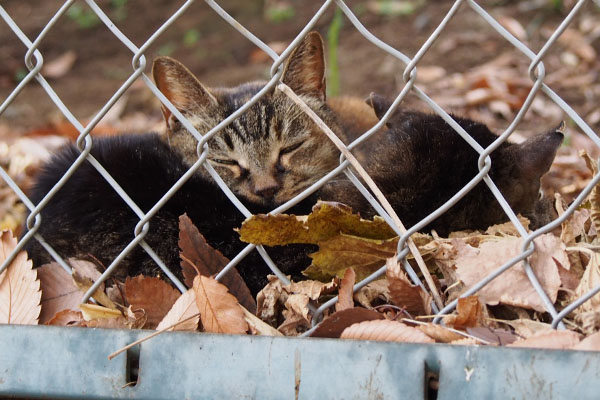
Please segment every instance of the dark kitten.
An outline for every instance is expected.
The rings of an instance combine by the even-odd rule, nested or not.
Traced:
[[[377,137],[358,149],[366,170],[378,185],[407,228],[413,226],[448,200],[478,174],[477,162],[480,155],[439,116],[413,111],[397,110],[388,121],[386,131],[376,133]],[[491,155],[492,165],[489,174],[515,213],[520,213],[530,219],[532,227],[536,228],[552,220],[551,202],[540,197],[540,179],[549,169],[563,138],[562,132],[551,131],[531,138],[521,144],[503,143]],[[509,220],[486,184],[482,181],[449,210],[422,230],[426,232],[435,229],[439,234],[444,236],[453,231],[465,229],[484,229],[491,225]],[[323,188],[320,194],[323,199],[341,199],[365,216],[371,216],[373,211],[364,198],[349,182],[337,181]],[[498,137],[483,124],[464,118],[453,116],[457,123],[485,149]],[[392,103],[378,95],[372,95],[369,100],[379,118],[383,116]]]

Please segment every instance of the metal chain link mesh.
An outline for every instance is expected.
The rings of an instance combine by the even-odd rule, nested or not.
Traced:
[[[406,259],[409,252],[408,241],[412,234],[423,228],[455,204],[478,183],[485,182],[523,239],[521,253],[501,266],[461,296],[473,295],[514,265],[522,261],[528,278],[545,305],[547,312],[551,315],[554,327],[563,327],[561,319],[600,291],[599,285],[561,311],[557,311],[540,284],[528,260],[535,248],[534,239],[554,229],[571,216],[600,179],[600,175],[596,175],[562,215],[551,223],[533,232],[527,232],[488,174],[491,167],[490,153],[508,139],[521,121],[538,93],[544,93],[600,148],[600,139],[588,124],[558,95],[543,82],[546,74],[543,58],[588,0],[579,0],[537,53],[530,49],[508,31],[475,0],[457,0],[435,30],[412,58],[379,39],[365,28],[343,0],[326,0],[280,56],[212,0],[204,1],[208,6],[242,35],[272,58],[271,77],[262,90],[243,106],[202,136],[157,88],[145,72],[147,65],[145,52],[186,10],[194,1],[188,0],[139,47],[117,28],[103,10],[92,0],[84,0],[88,7],[132,53],[132,73],[86,126],[73,115],[41,73],[44,60],[39,48],[47,34],[76,0],[67,0],[32,42],[4,9],[0,5],[0,16],[27,49],[24,61],[29,72],[0,106],[0,116],[26,86],[34,79],[41,85],[58,109],[79,132],[76,144],[81,154],[49,193],[37,204],[33,204],[4,169],[0,168],[0,175],[31,212],[27,220],[28,231],[0,268],[1,273],[29,240],[38,240],[63,268],[70,272],[70,267],[37,232],[41,223],[40,213],[60,188],[69,184],[68,180],[85,159],[91,163],[140,219],[135,229],[135,237],[111,263],[98,281],[85,294],[83,301],[87,300],[102,282],[107,279],[125,256],[136,246],[141,246],[181,291],[187,290],[160,259],[144,239],[149,227],[149,221],[182,185],[200,168],[205,168],[221,189],[245,217],[252,215],[247,208],[240,202],[206,160],[207,150],[206,142],[243,113],[266,93],[279,84],[283,63],[293,50],[313,28],[326,11],[337,6],[353,25],[367,40],[405,65],[403,75],[404,85],[390,109],[380,122],[342,150],[351,150],[377,131],[409,93],[415,95],[444,120],[479,153],[479,172],[465,187],[438,209],[408,230],[404,230],[379,202],[371,197],[368,191],[349,168],[351,162],[342,156],[340,165],[296,197],[272,211],[273,214],[284,212],[312,193],[342,171],[368,199],[378,212],[400,236],[398,247],[398,258],[415,284],[425,287]],[[530,60],[529,75],[533,85],[520,109],[506,130],[488,148],[483,148],[416,84],[419,64],[461,7],[469,7],[510,44]],[[140,78],[152,92],[198,140],[197,151],[198,159],[170,190],[145,214],[90,153],[94,144],[90,132],[133,83]],[[249,245],[218,274],[218,280],[255,248],[272,270],[284,283],[288,283],[286,276],[280,271],[262,246]],[[356,291],[386,272],[384,266],[366,279],[356,284]],[[313,320],[317,322],[324,311],[338,300],[332,299],[317,309]],[[456,300],[441,309],[433,308],[440,316],[452,311],[457,304]]]

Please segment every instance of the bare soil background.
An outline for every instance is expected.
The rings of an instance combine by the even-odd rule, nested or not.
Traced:
[[[447,111],[482,121],[499,133],[509,126],[532,86],[527,69],[531,61],[515,48],[467,5],[463,5],[418,65],[418,85]],[[42,72],[69,110],[85,125],[111,97],[132,73],[131,61],[134,55],[99,21],[90,20],[90,10],[84,2],[75,2],[70,11],[61,17],[39,45],[46,69],[54,65],[54,74]],[[152,59],[158,55],[168,55],[181,61],[208,86],[229,86],[270,77],[271,60],[221,18],[205,2],[194,2],[145,53],[147,61],[146,73],[150,75]],[[600,61],[600,7],[589,1],[544,59],[547,83],[596,131],[600,128]],[[450,0],[358,1],[346,2],[370,32],[409,57],[414,57],[455,2]],[[339,65],[339,94],[366,98],[372,91],[392,97],[402,90],[405,65],[364,38],[344,15],[337,45],[337,63],[329,59],[329,67]],[[322,5],[321,1],[278,0],[244,1],[223,0],[220,5],[250,31],[281,53]],[[25,87],[0,117],[0,139],[9,143],[22,136],[56,135],[76,138],[78,133],[68,122],[35,79]],[[534,52],[538,52],[566,16],[575,1],[558,2],[549,0],[497,1],[486,0],[479,3]],[[163,0],[109,0],[97,2],[124,34],[140,47],[184,2]],[[114,134],[120,132],[143,132],[161,128],[162,119],[158,100],[139,79],[127,91],[124,97],[102,121],[93,134]],[[559,107],[540,93],[513,136],[514,140],[552,129],[566,119],[569,150],[560,150],[571,165],[577,150],[583,148],[597,156],[597,149]],[[0,20],[0,101],[4,101],[28,72],[23,60],[27,49],[6,23]],[[64,2],[57,0],[3,0],[2,6],[30,40],[34,40]],[[582,163],[578,161],[575,175],[572,168],[552,169],[557,181],[551,185],[564,194],[575,193],[583,184],[574,181],[590,177]],[[327,40],[335,11],[333,5],[314,26]],[[407,107],[431,110],[412,93],[402,103]],[[407,4],[415,7],[409,10],[401,7]],[[328,82],[329,87],[336,78],[330,76]]]

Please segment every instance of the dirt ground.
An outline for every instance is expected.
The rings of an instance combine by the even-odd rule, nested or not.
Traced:
[[[89,27],[83,26],[84,17],[70,14],[61,18],[41,43],[40,50],[47,65],[69,51],[75,51],[76,60],[63,76],[48,81],[77,118],[84,120],[94,115],[119,87],[131,73],[132,53],[99,21]],[[234,30],[203,2],[195,2],[146,52],[149,73],[151,59],[158,54],[167,54],[183,62],[208,86],[229,86],[252,80],[259,80],[269,76],[270,62],[258,53],[253,44]],[[467,6],[464,5],[419,65],[441,67],[443,75],[466,72],[507,52],[514,57],[513,63],[527,63],[527,59],[516,51]],[[341,93],[366,97],[371,91],[391,96],[397,94],[403,85],[402,76],[404,65],[369,42],[344,18],[340,34],[338,51]],[[455,1],[437,0],[426,2],[414,12],[398,16],[384,10],[376,11],[377,2],[349,1],[349,5],[370,32],[410,57],[417,52]],[[289,43],[320,7],[321,1],[229,1],[221,1],[221,6],[258,37],[281,51],[281,45]],[[100,1],[100,5],[115,22],[116,26],[137,46],[141,46],[163,22],[177,10],[184,2],[131,0],[127,1]],[[566,14],[530,1],[486,1],[483,5],[497,18],[518,20],[527,33],[527,44],[535,51],[539,50],[551,32],[555,29]],[[0,123],[9,123],[12,129],[22,132],[45,125],[60,118],[58,111],[38,83],[32,82],[0,118]],[[23,61],[26,49],[6,24],[0,22],[0,98],[5,99],[27,71]],[[30,39],[34,39],[63,2],[54,0],[34,1],[4,0],[3,7]],[[142,111],[153,116],[159,116],[151,95],[140,85],[134,85],[124,115],[134,111]],[[571,89],[560,93],[576,110],[586,114],[589,95]],[[334,7],[330,7],[314,28],[326,36],[331,25]],[[288,7],[294,14],[290,17],[275,17],[268,12],[276,7]],[[434,91],[432,98],[443,100],[445,94]],[[87,6],[82,2],[74,4],[89,13]],[[598,15],[598,8],[590,4],[589,11]],[[600,51],[600,39],[590,44]],[[407,102],[421,108],[414,98]],[[461,112],[461,106],[455,107],[448,111]],[[534,120],[531,126],[547,125]],[[555,46],[557,52],[563,51],[563,45]],[[522,11],[529,2],[531,11]]]
[[[533,85],[528,74],[529,59],[517,50],[467,4],[463,5],[418,65],[418,86],[447,111],[482,121],[498,132],[509,126]],[[84,125],[96,114],[132,73],[132,52],[112,34],[104,24],[90,17],[90,10],[84,2],[76,2],[49,31],[39,47],[44,59],[43,73],[64,104]],[[150,74],[152,59],[158,55],[168,55],[181,61],[208,86],[229,86],[270,77],[271,61],[248,40],[232,28],[205,3],[193,3],[145,52],[147,62],[146,73]],[[547,84],[560,96],[597,132],[600,127],[600,61],[600,8],[589,1],[544,59]],[[368,41],[344,15],[337,45],[333,49],[329,42],[336,37],[327,33],[334,27],[335,6],[331,6],[314,26],[325,37],[330,74],[327,85],[332,88],[336,79],[330,72],[338,65],[339,94],[366,97],[372,92],[395,97],[403,87],[404,64]],[[346,1],[362,23],[371,33],[409,57],[413,57],[432,34],[455,2],[447,0],[379,1]],[[245,1],[224,0],[218,3],[240,23],[279,52],[297,35],[322,5],[322,1],[279,0]],[[0,136],[5,140],[20,136],[56,135],[74,138],[78,135],[38,83],[32,80],[0,116]],[[560,11],[551,0],[489,1],[478,2],[534,52],[538,52],[566,16],[574,2],[565,0]],[[107,0],[97,2],[119,29],[138,47],[143,45],[151,36],[184,2],[167,0]],[[127,91],[125,96],[101,122],[94,134],[151,130],[161,125],[159,102],[139,79]],[[543,94],[538,94],[531,108],[517,127],[515,139],[555,128],[563,120],[567,121],[571,143],[596,155],[597,149],[565,113]],[[0,101],[4,101],[28,72],[23,60],[27,49],[4,21],[0,21]],[[1,5],[29,39],[33,41],[64,2],[56,0],[4,0]],[[406,107],[428,109],[426,105],[412,93],[403,101]],[[568,171],[557,186],[574,184]],[[337,62],[332,59],[332,50],[337,50]]]

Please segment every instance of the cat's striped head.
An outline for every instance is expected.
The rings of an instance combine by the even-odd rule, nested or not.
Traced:
[[[339,151],[314,122],[290,99],[277,88],[262,97],[243,114],[208,141],[209,152],[208,160],[234,192],[256,203],[267,205],[281,204],[305,189],[336,166],[339,159]],[[194,126],[203,135],[247,102],[265,86],[264,82],[247,83],[231,88],[206,88],[181,63],[166,57],[160,57],[155,60],[153,70],[154,78],[159,89]],[[312,32],[304,39],[290,56],[285,66],[281,81],[287,85],[337,133],[342,134],[334,114],[328,107],[325,100],[324,60],[322,39],[318,33]],[[167,125],[166,137],[173,148],[191,165],[197,160],[197,141],[167,108],[162,107]]]

